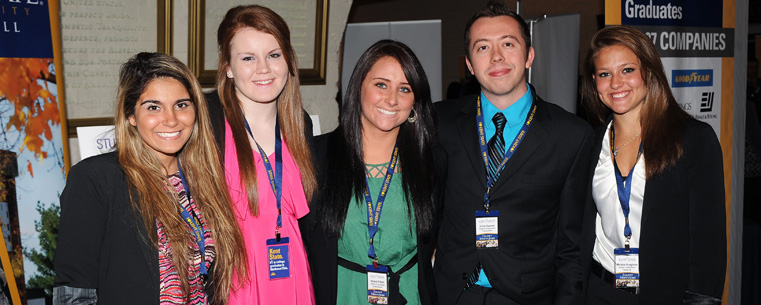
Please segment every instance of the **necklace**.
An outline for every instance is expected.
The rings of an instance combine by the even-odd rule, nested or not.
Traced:
[[[639,132],[625,143],[622,145],[618,147],[615,147],[613,153],[614,157],[617,157],[618,154],[620,149],[624,147],[631,142],[636,138],[640,136],[641,132],[641,131]]]

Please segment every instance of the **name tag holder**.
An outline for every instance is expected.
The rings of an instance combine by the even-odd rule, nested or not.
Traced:
[[[373,304],[388,304],[389,298],[388,266],[379,265],[375,264],[367,265],[367,291],[368,303]]]
[[[499,234],[498,223],[499,211],[475,211],[476,241],[476,248],[498,248],[499,242],[498,238]]]
[[[269,279],[274,280],[286,278],[290,278],[289,253],[289,237],[284,237],[279,239],[269,239],[266,241],[268,254],[269,270]]]
[[[615,287],[619,289],[635,289],[637,294],[638,292],[640,283],[639,278],[640,277],[639,270],[639,261],[638,248],[614,248],[615,260]]]
[[[487,170],[486,190],[483,201],[484,210],[475,212],[475,230],[476,234],[475,243],[477,249],[497,249],[499,244],[498,238],[499,234],[498,223],[499,211],[490,210],[490,194],[493,186],[499,175],[513,155],[527,133],[533,121],[537,108],[534,103],[527,118],[513,141],[506,151],[503,159],[497,167],[495,176],[488,175],[489,161],[484,119],[480,95],[477,100],[477,111],[476,115],[477,127],[481,157]]]

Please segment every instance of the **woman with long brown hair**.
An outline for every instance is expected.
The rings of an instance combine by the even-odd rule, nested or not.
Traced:
[[[311,123],[303,109],[299,88],[299,79],[296,55],[290,43],[290,33],[284,19],[270,9],[255,4],[230,9],[218,28],[219,66],[217,77],[217,92],[209,95],[211,115],[224,160],[225,176],[247,250],[250,269],[244,282],[231,291],[229,304],[314,304],[314,297],[306,254],[297,221],[309,212],[308,202],[316,188],[316,182],[309,145],[312,136]]]
[[[223,174],[213,136],[207,106],[199,83],[187,67],[175,58],[161,53],[139,53],[123,65],[120,72],[115,123],[117,151],[83,160],[71,168],[66,186],[60,198],[61,214],[55,262],[54,304],[204,304],[211,302],[225,304],[235,271],[246,271],[245,252],[224,182],[220,178]]]
[[[680,107],[672,93],[659,56],[651,40],[638,29],[628,26],[615,26],[602,29],[593,37],[586,63],[583,95],[592,123],[598,125],[591,180],[582,233],[582,266],[585,273],[586,304],[719,304],[724,286],[726,257],[724,188],[721,150],[714,131],[710,126],[691,117]]]

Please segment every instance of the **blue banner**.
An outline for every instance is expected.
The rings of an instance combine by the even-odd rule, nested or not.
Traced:
[[[722,28],[722,22],[723,0],[626,0],[622,2],[621,11],[621,24],[632,25],[669,26],[692,27],[705,27]]]
[[[53,51],[48,3],[45,0],[13,0],[0,2],[0,57],[17,58],[53,58]]]

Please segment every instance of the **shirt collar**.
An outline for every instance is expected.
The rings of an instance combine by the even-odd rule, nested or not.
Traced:
[[[527,91],[520,99],[508,107],[507,109],[501,110],[491,103],[486,97],[483,92],[480,93],[480,97],[482,102],[482,109],[485,123],[493,125],[492,118],[498,112],[502,112],[505,116],[507,120],[506,126],[510,127],[514,127],[517,125],[523,124],[528,114],[533,98],[529,85],[526,82]]]

